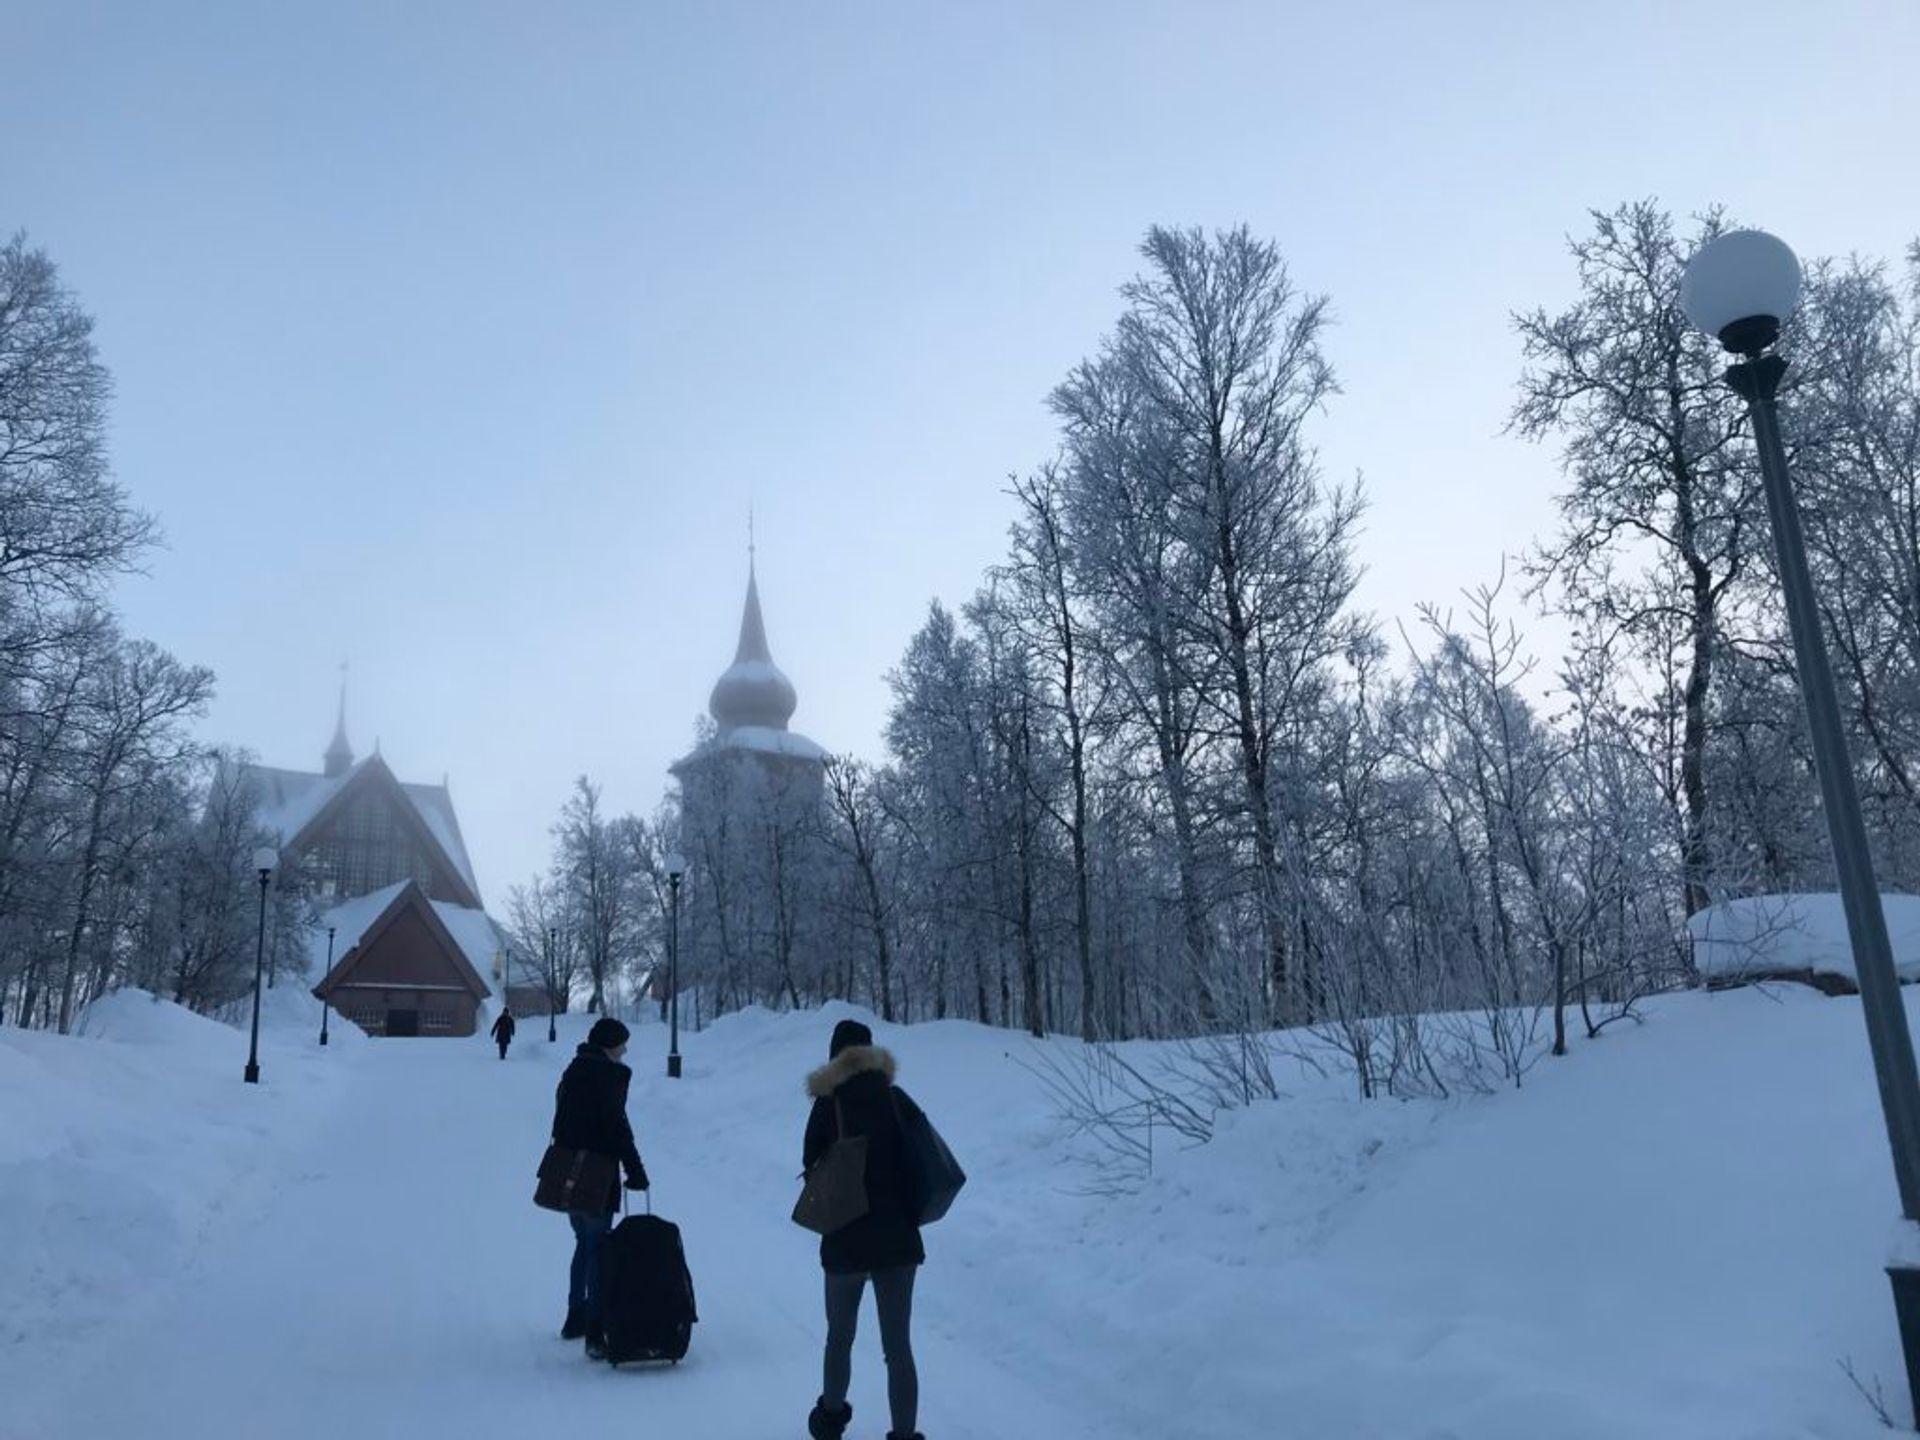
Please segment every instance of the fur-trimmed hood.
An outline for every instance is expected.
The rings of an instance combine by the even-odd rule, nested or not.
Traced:
[[[878,1071],[891,1083],[898,1067],[890,1051],[880,1046],[848,1046],[826,1064],[810,1073],[806,1081],[806,1092],[813,1099],[827,1098],[843,1083],[861,1073]]]

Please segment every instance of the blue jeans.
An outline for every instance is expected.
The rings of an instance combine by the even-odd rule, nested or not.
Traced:
[[[888,1380],[889,1403],[894,1434],[905,1436],[915,1435],[919,1392],[916,1366],[911,1345],[911,1315],[916,1266],[908,1265],[870,1273],[825,1273],[825,1294],[828,1330],[824,1364],[822,1400],[835,1410],[846,1401],[851,1379],[851,1359],[861,1299],[870,1278],[874,1287]]]
[[[568,1309],[578,1309],[589,1334],[598,1335],[600,1328],[599,1257],[602,1243],[611,1230],[614,1217],[611,1213],[570,1211],[568,1216],[577,1241],[570,1269]]]

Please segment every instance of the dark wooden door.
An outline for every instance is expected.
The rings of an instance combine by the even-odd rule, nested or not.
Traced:
[[[418,1009],[392,1009],[388,1011],[385,1033],[390,1037],[417,1037],[420,1032],[420,1019]]]

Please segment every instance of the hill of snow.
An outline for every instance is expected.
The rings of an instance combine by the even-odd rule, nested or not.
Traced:
[[[268,1214],[276,1185],[301,1165],[309,1126],[342,1092],[340,1071],[316,1064],[318,1009],[309,997],[299,1005],[296,986],[281,985],[264,998],[261,1057],[266,1085],[243,1085],[248,1034],[131,988],[107,996],[81,1014],[73,1037],[0,1027],[0,1243],[0,1376],[11,1363],[34,1367],[40,1343],[85,1337],[218,1244],[230,1228]]]
[[[1532,1072],[1525,1090],[1454,1102],[1356,1101],[1343,1080],[1302,1077],[1289,1097],[1224,1116],[1209,1146],[1160,1149],[1152,1178],[1130,1195],[1087,1194],[1084,1143],[1067,1132],[1030,1067],[1038,1051],[1069,1062],[1078,1048],[956,1022],[875,1029],[973,1177],[949,1218],[931,1229],[917,1304],[925,1431],[934,1440],[1010,1437],[1526,1437],[1864,1437],[1883,1432],[1840,1368],[1847,1361],[1904,1414],[1904,1383],[1883,1267],[1896,1202],[1857,1001],[1795,991],[1679,995]],[[686,1079],[664,1079],[662,1028],[636,1029],[632,1110],[661,1211],[682,1224],[702,1303],[693,1356],[678,1371],[612,1375],[552,1338],[564,1292],[566,1225],[528,1203],[557,1075],[586,1021],[566,1016],[557,1046],[527,1027],[504,1065],[483,1041],[353,1042],[322,1052],[291,1022],[270,1028],[261,1087],[239,1084],[246,1035],[134,995],[98,1006],[81,1038],[0,1032],[0,1228],[0,1436],[52,1440],[123,1434],[147,1437],[516,1434],[559,1425],[739,1440],[795,1433],[818,1385],[818,1275],[811,1239],[788,1223],[806,1106],[800,1087],[844,1006],[797,1016],[748,1011],[683,1038]],[[857,1436],[882,1433],[882,1370],[870,1319],[856,1359]]]

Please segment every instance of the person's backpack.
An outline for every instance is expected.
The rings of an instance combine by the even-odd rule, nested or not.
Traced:
[[[688,1352],[693,1324],[698,1320],[692,1279],[687,1265],[679,1228],[663,1218],[649,1214],[627,1216],[604,1240],[600,1257],[599,1293],[603,1334],[608,1359],[612,1364],[664,1360],[676,1363]]]

